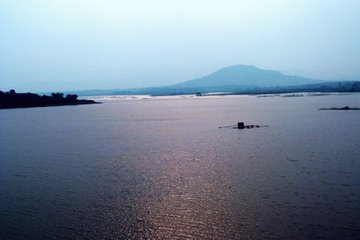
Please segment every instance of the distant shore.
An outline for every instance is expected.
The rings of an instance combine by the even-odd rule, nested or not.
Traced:
[[[8,92],[4,92],[0,91],[0,109],[23,108],[39,107],[60,106],[73,105],[92,104],[96,104],[100,103],[92,100],[78,99],[78,95],[74,94],[68,94],[64,97],[64,93],[52,93],[50,96],[46,95],[41,96],[37,94],[31,93],[16,93],[15,90],[11,90]]]
[[[339,107],[341,108],[337,107],[325,108],[321,108],[318,110],[360,110],[360,108],[356,107],[352,107],[346,106],[344,107]]]

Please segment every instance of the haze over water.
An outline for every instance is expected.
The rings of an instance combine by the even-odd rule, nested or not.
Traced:
[[[352,106],[359,105],[360,94],[323,96],[285,97],[228,96],[224,97],[177,97],[125,100],[117,98],[102,98],[103,105],[70,106],[4,110],[0,110],[0,239],[11,239],[215,239],[355,239],[360,237],[360,161],[360,111],[319,111],[318,108]],[[235,124],[240,121],[250,124],[270,125],[262,128],[241,130],[217,127]]]

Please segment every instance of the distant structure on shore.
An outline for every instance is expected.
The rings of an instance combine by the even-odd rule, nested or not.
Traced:
[[[51,96],[44,95],[42,96],[32,93],[16,93],[15,90],[11,90],[7,92],[0,91],[0,109],[15,108],[41,107],[52,106],[74,105],[87,104],[93,104],[98,103],[92,100],[83,100],[85,99],[79,100],[78,95],[74,94],[68,94],[64,97],[64,93],[52,93]]]

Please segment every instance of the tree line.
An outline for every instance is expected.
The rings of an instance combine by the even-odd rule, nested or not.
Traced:
[[[63,93],[55,92],[50,95],[51,96],[45,95],[41,96],[37,94],[31,93],[18,93],[17,94],[15,90],[11,90],[7,92],[0,91],[0,108],[4,108],[27,107],[46,106],[69,105],[83,104],[96,103],[91,100],[78,100],[78,95],[74,94],[67,94],[65,97]]]

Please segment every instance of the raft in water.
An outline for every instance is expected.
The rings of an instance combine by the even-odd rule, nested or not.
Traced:
[[[226,128],[241,129],[249,129],[253,128],[268,127],[268,125],[245,125],[244,122],[238,122],[237,125],[225,126],[221,126],[218,128]]]

